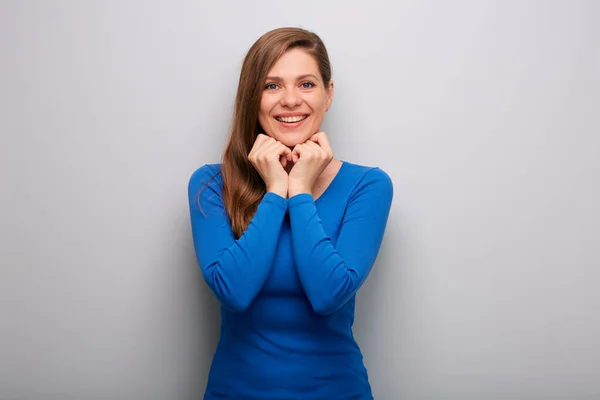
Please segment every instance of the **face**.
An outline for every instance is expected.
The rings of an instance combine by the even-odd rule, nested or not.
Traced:
[[[331,103],[333,95],[333,82],[330,81],[329,88],[325,87],[315,59],[302,49],[293,49],[288,51],[279,59],[268,73],[262,94],[258,119],[266,134],[281,142],[292,149],[296,144],[303,143],[320,130],[324,115]]]

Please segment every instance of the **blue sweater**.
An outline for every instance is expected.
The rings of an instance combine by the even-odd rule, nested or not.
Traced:
[[[221,333],[210,371],[204,399],[267,400],[351,400],[373,399],[361,352],[352,335],[356,293],[369,274],[380,248],[393,196],[393,187],[389,176],[379,168],[361,166],[344,161],[340,170],[324,193],[316,200],[309,194],[300,194],[286,199],[274,193],[266,193],[247,229],[237,241],[234,237],[222,200],[220,164],[207,164],[195,171],[190,179],[188,191],[193,239],[198,262],[205,281],[221,304]],[[198,194],[207,181],[207,186]]]

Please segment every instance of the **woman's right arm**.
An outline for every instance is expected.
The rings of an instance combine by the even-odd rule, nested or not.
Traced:
[[[258,208],[247,229],[239,239],[235,239],[221,196],[220,183],[220,176],[210,179],[217,172],[207,164],[194,172],[189,182],[188,193],[193,241],[197,259],[205,281],[223,306],[232,311],[243,312],[252,302],[263,286],[271,270],[283,220],[287,210],[287,199],[272,192],[267,192],[259,204]],[[199,197],[198,194],[206,182],[209,182],[203,189]]]

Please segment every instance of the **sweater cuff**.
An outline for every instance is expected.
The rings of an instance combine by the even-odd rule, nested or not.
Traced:
[[[273,204],[281,208],[285,211],[287,211],[288,207],[288,200],[281,196],[275,193],[271,192],[267,192],[263,197],[262,202],[269,203]]]
[[[308,193],[300,193],[288,199],[288,208],[291,208],[298,205],[313,203],[314,205],[315,201],[313,197],[312,194]]]

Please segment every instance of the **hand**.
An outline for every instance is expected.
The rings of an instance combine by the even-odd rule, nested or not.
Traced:
[[[333,152],[329,143],[327,136],[324,132],[318,132],[305,142],[295,146],[292,152],[292,162],[294,162],[294,166],[290,172],[289,177],[289,187],[288,191],[289,197],[302,193],[312,193],[313,186],[316,180],[321,174],[333,159]]]
[[[259,134],[256,139],[252,148],[248,156],[248,159],[260,175],[265,183],[267,191],[276,193],[282,197],[287,198],[289,179],[288,175],[284,168],[292,158],[292,151],[286,146],[267,135],[263,134]]]

